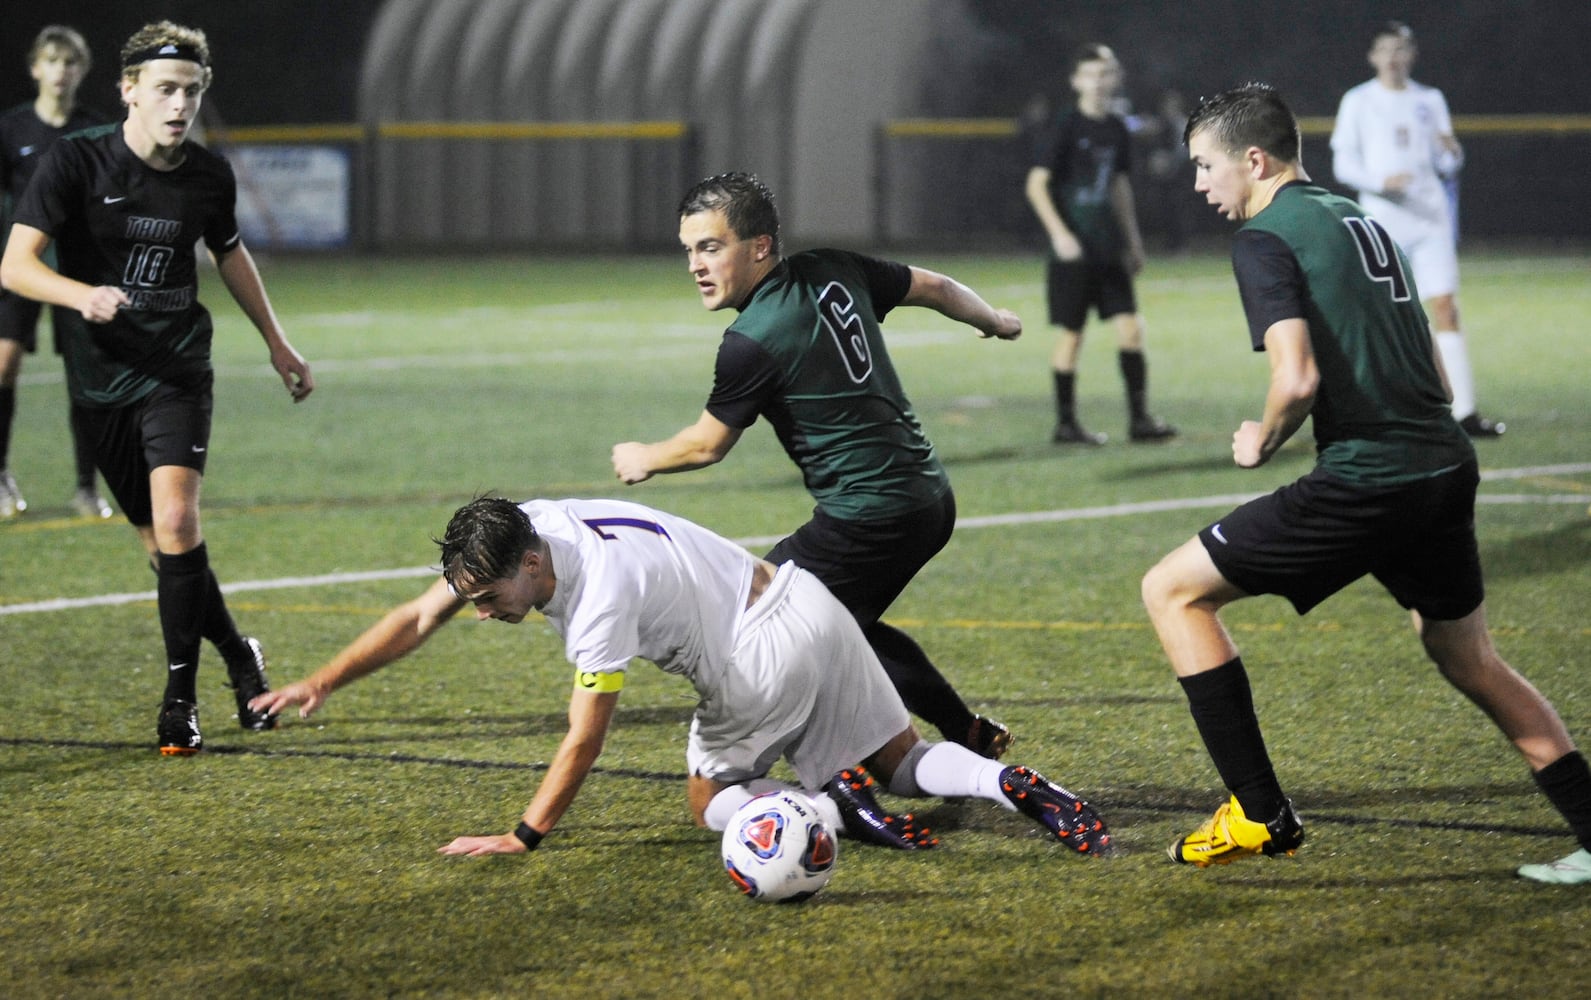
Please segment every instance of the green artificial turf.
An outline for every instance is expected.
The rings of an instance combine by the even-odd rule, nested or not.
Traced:
[[[213,651],[199,674],[206,752],[193,759],[162,759],[153,748],[163,669],[152,577],[127,526],[70,520],[71,471],[59,361],[45,352],[26,361],[11,465],[32,507],[0,528],[0,831],[0,993],[13,997],[490,997],[1489,996],[1576,997],[1591,979],[1591,888],[1526,884],[1513,868],[1569,853],[1574,843],[1497,730],[1434,673],[1395,602],[1363,580],[1302,619],[1276,598],[1242,602],[1225,616],[1244,652],[1273,757],[1309,831],[1298,857],[1199,871],[1170,864],[1163,846],[1204,819],[1223,796],[1137,597],[1143,571],[1242,496],[1272,489],[1311,466],[1307,439],[1255,472],[1231,465],[1230,432],[1261,409],[1266,361],[1251,352],[1226,260],[1212,255],[1153,262],[1141,281],[1155,410],[1183,431],[1167,445],[1127,445],[1112,332],[1095,322],[1079,373],[1082,419],[1114,440],[1097,451],[1054,448],[1039,261],[1019,256],[922,257],[1026,317],[1030,330],[1017,344],[990,342],[922,310],[900,309],[885,325],[902,379],[955,481],[962,525],[887,617],[916,636],[973,707],[1012,726],[1011,756],[1085,795],[1107,818],[1124,853],[1104,862],[1072,856],[1018,817],[981,802],[912,804],[943,839],[936,853],[900,854],[843,841],[833,883],[806,905],[770,908],[740,898],[721,869],[715,835],[689,825],[681,778],[692,691],[648,666],[632,672],[605,755],[571,811],[536,855],[463,860],[434,853],[455,835],[510,830],[562,736],[570,672],[548,627],[460,621],[409,660],[337,693],[317,716],[262,735],[239,731]],[[752,429],[722,466],[625,488],[611,475],[611,444],[664,437],[700,414],[725,316],[702,312],[679,258],[498,257],[451,259],[292,258],[262,262],[277,310],[318,377],[311,400],[291,406],[254,335],[211,274],[203,292],[217,318],[218,407],[203,507],[211,558],[240,626],[263,640],[278,684],[312,671],[391,605],[418,592],[446,516],[471,495],[622,496],[674,511],[758,548],[804,521],[812,503],[765,425]],[[1591,517],[1590,288],[1580,254],[1467,254],[1462,302],[1482,407],[1509,431],[1478,446],[1486,478],[1477,515],[1492,623],[1502,654],[1547,693],[1581,741],[1591,738]]]

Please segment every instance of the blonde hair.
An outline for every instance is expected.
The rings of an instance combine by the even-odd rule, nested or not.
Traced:
[[[189,59],[198,63],[202,71],[200,85],[207,90],[212,79],[208,41],[203,30],[178,25],[168,20],[145,25],[130,37],[121,49],[122,79],[129,82],[137,80],[143,64],[153,58],[160,58],[156,52],[164,46],[174,46],[183,51],[177,58]]]

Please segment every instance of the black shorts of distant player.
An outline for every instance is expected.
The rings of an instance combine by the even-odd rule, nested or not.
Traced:
[[[1063,261],[1051,256],[1048,261],[1046,273],[1047,298],[1050,324],[1074,331],[1083,330],[1090,307],[1096,307],[1101,321],[1118,315],[1136,313],[1137,307],[1132,277],[1121,259],[1102,261],[1086,257],[1073,261]]]

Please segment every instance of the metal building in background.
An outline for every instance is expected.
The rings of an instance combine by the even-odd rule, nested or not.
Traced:
[[[923,0],[859,3],[848,0],[387,0],[367,36],[357,107],[369,140],[363,173],[370,240],[377,247],[657,246],[676,239],[675,204],[687,186],[703,175],[734,169],[756,172],[775,188],[788,231],[801,240],[869,241],[878,215],[873,177],[877,122],[914,114],[934,23],[957,5]]]

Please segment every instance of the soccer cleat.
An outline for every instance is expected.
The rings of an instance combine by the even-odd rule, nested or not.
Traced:
[[[110,519],[113,515],[113,510],[99,494],[94,489],[80,489],[75,492],[71,502],[71,506],[75,514],[81,518],[95,520]]]
[[[858,766],[841,770],[823,787],[823,791],[837,805],[847,833],[856,840],[902,850],[922,850],[937,847],[938,841],[927,827],[917,827],[913,815],[889,816],[876,799],[874,793],[875,781],[865,768]]]
[[[13,518],[27,509],[27,503],[20,493],[14,478],[8,470],[0,470],[0,520]]]
[[[1492,438],[1502,436],[1506,430],[1506,423],[1499,421],[1492,421],[1482,417],[1477,413],[1471,413],[1459,422],[1462,429],[1472,438]]]
[[[1219,807],[1213,816],[1194,832],[1175,841],[1168,849],[1168,854],[1174,861],[1206,867],[1212,864],[1226,864],[1234,860],[1255,855],[1275,856],[1280,855],[1292,856],[1304,839],[1304,829],[1290,800],[1285,800],[1285,806],[1276,818],[1266,823],[1255,822],[1245,817],[1237,799],[1234,794],[1228,802]]]
[[[1175,427],[1155,417],[1146,414],[1131,420],[1129,427],[1129,439],[1134,442],[1149,442],[1166,440],[1177,436],[1178,432]]]
[[[251,709],[248,702],[270,690],[265,674],[265,659],[260,642],[253,637],[243,636],[243,641],[250,653],[249,660],[236,664],[228,663],[229,686],[233,688],[238,708],[237,718],[243,729],[251,731],[264,731],[276,728],[278,717]]]
[[[1012,738],[1008,728],[993,719],[981,716],[974,716],[964,745],[980,755],[996,761],[1008,751]]]
[[[191,702],[177,699],[168,699],[162,706],[157,725],[158,742],[160,754],[170,756],[184,756],[196,754],[202,747],[202,737],[200,732],[196,705]]]
[[[1093,446],[1104,445],[1108,439],[1108,435],[1101,433],[1088,432],[1080,424],[1073,422],[1065,422],[1057,424],[1052,433],[1052,442],[1058,444],[1083,444]]]
[[[1518,868],[1517,873],[1520,877],[1539,882],[1557,884],[1584,884],[1591,883],[1591,851],[1581,849],[1557,861],[1543,864],[1527,864]]]
[[[1058,840],[1079,852],[1097,856],[1111,853],[1111,838],[1103,821],[1085,801],[1026,766],[1013,766],[1005,769],[1000,776],[1001,790],[1019,811],[1046,827]]]

